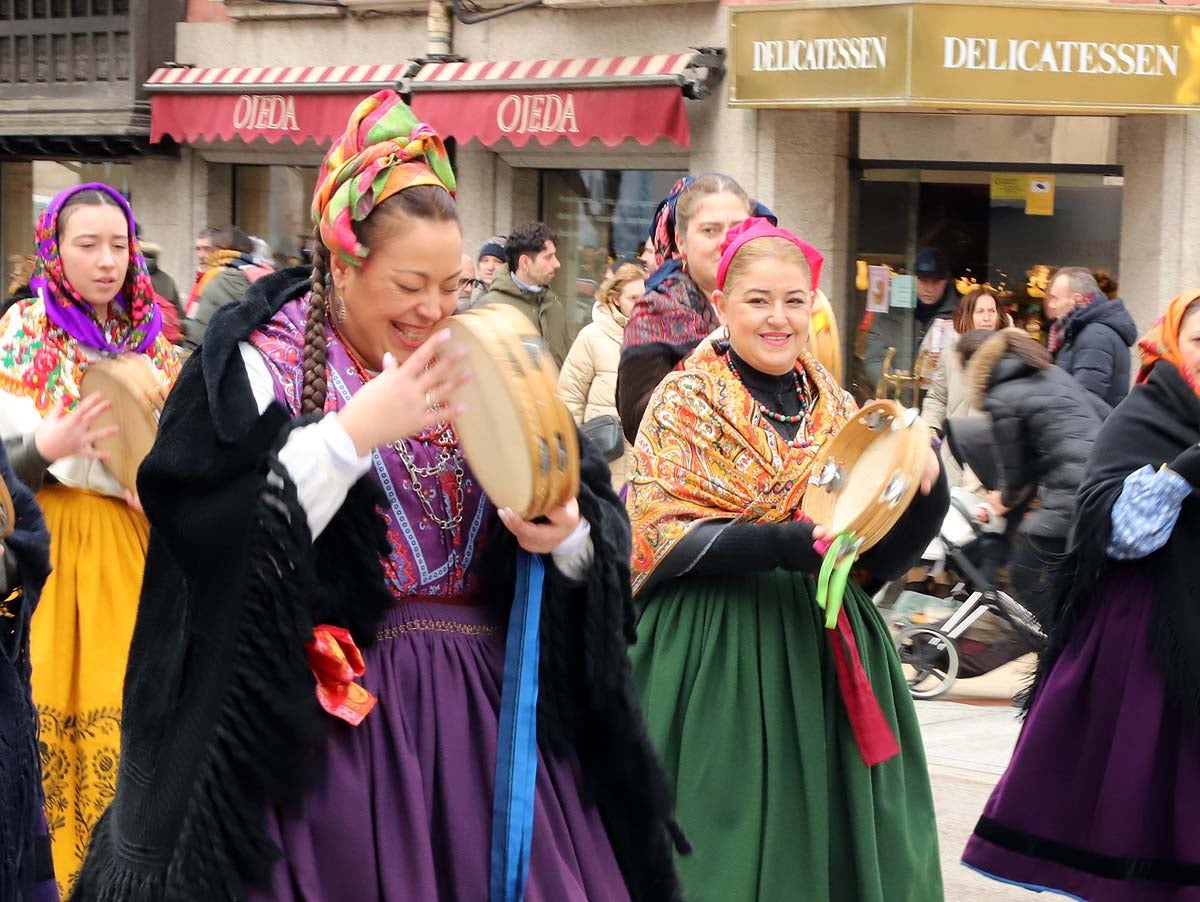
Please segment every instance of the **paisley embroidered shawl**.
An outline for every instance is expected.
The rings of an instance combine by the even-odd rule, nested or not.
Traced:
[[[714,342],[704,341],[685,362],[683,368],[668,375],[653,394],[635,444],[635,467],[630,483],[627,506],[633,527],[633,556],[634,592],[638,591],[660,563],[695,524],[708,519],[731,519],[743,522],[781,522],[796,516],[813,462],[823,446],[857,410],[854,400],[807,351],[797,363],[818,393],[807,419],[807,444],[789,444],[760,413],[753,397],[729,370],[726,358],[714,349]]]

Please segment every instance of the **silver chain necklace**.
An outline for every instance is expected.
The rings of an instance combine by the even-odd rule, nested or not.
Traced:
[[[463,489],[464,473],[461,456],[453,453],[451,448],[440,446],[438,460],[434,465],[426,467],[418,466],[404,441],[400,440],[390,443],[409,474],[413,488],[427,516],[444,531],[453,530],[461,524],[464,510],[464,493]],[[441,477],[451,466],[455,484],[454,498],[450,507],[455,512],[451,517],[443,519],[434,512],[431,502],[431,496],[420,483],[420,478]]]

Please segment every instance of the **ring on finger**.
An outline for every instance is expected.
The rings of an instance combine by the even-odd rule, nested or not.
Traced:
[[[428,410],[434,410],[438,408],[434,398],[433,393],[430,389],[425,392],[425,402]]]

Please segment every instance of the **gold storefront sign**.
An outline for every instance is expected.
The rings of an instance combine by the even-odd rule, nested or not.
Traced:
[[[1048,4],[946,3],[930,0],[905,3],[771,5],[732,9],[730,102],[733,106],[857,108],[960,109],[1062,112],[1197,112],[1200,101],[1200,11],[1138,7],[1123,9]]]

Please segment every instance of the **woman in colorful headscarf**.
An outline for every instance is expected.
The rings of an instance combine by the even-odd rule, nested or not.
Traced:
[[[816,455],[854,412],[854,401],[804,347],[823,258],[814,248],[759,218],[731,230],[718,268],[716,306],[726,331],[706,341],[655,390],[637,438],[628,505],[634,531],[632,575],[641,614],[632,658],[652,736],[674,783],[680,822],[695,851],[678,865],[690,902],[784,899],[929,902],[941,898],[941,881],[931,793],[916,716],[887,628],[864,591],[850,584],[834,630],[827,630],[812,576],[821,568],[826,531],[797,514]],[[920,492],[887,538],[863,556],[860,565],[883,579],[900,574],[934,536],[949,502],[936,454],[929,449]]]
[[[1200,655],[1200,457],[1200,291],[1175,297],[1157,326],[1140,342],[1142,365],[1135,387],[1106,420],[1093,447],[1086,478],[1077,495],[1068,555],[1056,566],[1057,604],[1049,629],[1049,647],[1040,660],[1027,717],[1010,764],[978,822],[963,858],[965,864],[1008,883],[1100,902],[1132,899],[1157,902],[1200,898]]]
[[[728,175],[710,173],[680,178],[655,212],[651,233],[657,267],[646,281],[646,295],[636,304],[624,334],[616,390],[617,407],[627,439],[633,442],[650,396],[664,376],[679,365],[702,339],[720,326],[712,301],[721,246],[729,230],[755,212],[770,216],[769,212],[752,202],[743,188]]]
[[[752,215],[776,222],[774,214],[762,204],[752,200],[735,180],[724,174],[710,173],[680,178],[656,210],[644,253],[653,255],[652,275],[646,280],[646,294],[636,306],[624,334],[617,388],[617,406],[628,441],[633,442],[650,396],[664,376],[679,365],[719,324],[712,300],[720,251],[730,228]],[[841,380],[841,351],[836,322],[830,303],[823,293],[816,291],[810,325],[810,349],[837,381]]]
[[[142,469],[142,494],[152,525],[151,549],[130,668],[124,761],[114,803],[97,831],[75,900],[426,900],[512,900],[490,855],[508,605],[512,600],[517,546],[545,558],[536,782],[524,898],[531,900],[676,900],[680,896],[673,870],[670,801],[636,705],[626,649],[631,618],[628,525],[599,452],[585,447],[580,495],[535,524],[492,506],[460,452],[447,399],[465,375],[440,323],[456,309],[462,239],[453,197],[454,179],[442,142],[391,90],[362,101],[325,159],[315,193],[315,266],[269,275],[213,318],[201,351],[191,358],[163,415],[157,446]]]
[[[96,396],[81,402],[80,383],[86,367],[103,356],[125,353],[146,355],[166,389],[179,372],[177,358],[162,332],[161,315],[137,240],[132,212],[124,197],[107,185],[92,183],[70,188],[57,195],[38,221],[37,256],[31,286],[35,296],[14,305],[0,322],[0,426],[19,476],[37,492],[52,538],[52,568],[32,627],[33,690],[40,721],[46,807],[58,880],[69,888],[82,863],[91,830],[113,793],[119,749],[123,674],[136,611],[149,530],[137,501],[123,489],[91,442],[103,436],[91,427],[106,405]]]

